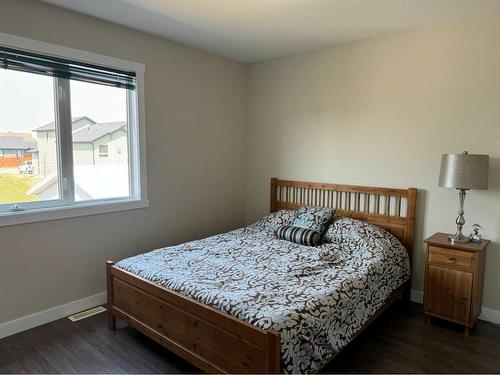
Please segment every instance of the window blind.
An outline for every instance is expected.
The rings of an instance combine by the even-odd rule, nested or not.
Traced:
[[[14,49],[13,48],[0,46],[0,68],[38,74],[49,76],[105,85],[133,90],[136,86],[135,72],[129,72],[111,68],[75,61]]]

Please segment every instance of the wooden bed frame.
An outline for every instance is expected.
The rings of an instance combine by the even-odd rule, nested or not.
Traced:
[[[223,312],[116,267],[112,261],[106,263],[107,288],[108,328],[116,330],[116,318],[119,318],[202,370],[207,372],[230,373],[280,373],[280,337],[278,332],[259,328]],[[395,189],[281,180],[271,178],[271,213],[280,209],[291,209],[306,205],[336,208],[338,214],[371,222],[388,230],[401,240],[411,255],[415,215],[416,189]],[[379,315],[399,297],[410,290],[408,282],[392,294],[372,318],[363,326],[362,331]]]

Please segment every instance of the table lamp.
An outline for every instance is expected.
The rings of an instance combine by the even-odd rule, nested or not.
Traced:
[[[463,206],[465,201],[466,191],[471,189],[484,190],[488,189],[488,179],[489,155],[469,154],[466,150],[461,154],[442,154],[439,180],[439,187],[454,188],[458,190],[460,206],[457,219],[456,218],[457,229],[455,234],[448,237],[448,240],[453,243],[469,242],[470,238],[462,234],[462,228],[465,223]]]

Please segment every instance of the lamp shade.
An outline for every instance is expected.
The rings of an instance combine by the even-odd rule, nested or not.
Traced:
[[[488,179],[489,155],[471,154],[465,152],[462,154],[443,154],[441,160],[441,165],[439,179],[439,186],[449,188],[486,190],[488,187]]]

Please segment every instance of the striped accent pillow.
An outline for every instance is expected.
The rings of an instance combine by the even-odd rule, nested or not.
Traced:
[[[276,236],[280,239],[288,241],[307,246],[317,246],[320,241],[320,234],[317,232],[310,229],[292,226],[288,225],[285,225],[278,228],[275,232]]]

